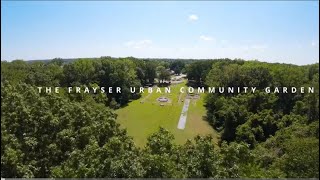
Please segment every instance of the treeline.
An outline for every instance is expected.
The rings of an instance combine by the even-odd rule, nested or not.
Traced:
[[[275,64],[256,62],[232,61],[224,61],[222,62],[213,62],[212,67],[205,77],[204,82],[205,86],[240,87],[257,87],[257,92],[253,93],[227,94],[208,94],[206,98],[206,103],[207,113],[206,120],[217,130],[221,133],[221,143],[225,142],[230,143],[247,143],[251,150],[260,155],[254,160],[266,170],[272,169],[280,173],[284,173],[288,177],[319,177],[318,173],[319,165],[319,64],[303,66],[299,66],[283,64]],[[266,87],[314,87],[316,93],[285,93],[267,94],[262,90]]]
[[[250,61],[224,59],[195,61],[145,60],[131,58],[115,59],[106,57],[98,59],[83,59],[67,63],[57,59],[46,63],[40,62],[27,63],[22,61],[1,62],[1,177],[8,177],[109,177],[182,178],[229,178],[233,177],[248,178],[303,178],[319,177],[319,64],[300,66],[284,64],[275,64]],[[142,149],[137,147],[132,140],[116,121],[116,115],[111,108],[116,108],[134,98],[138,98],[140,94],[123,93],[119,95],[53,94],[39,94],[35,86],[118,86],[124,88],[131,86],[144,86],[166,80],[169,70],[173,70],[175,74],[186,73],[190,83],[194,86],[235,86],[239,87],[254,86],[258,88],[255,94],[209,94],[205,97],[207,113],[205,118],[221,135],[219,146],[215,146],[211,137],[197,137],[180,146],[173,143],[173,134],[161,128],[149,137],[146,146]],[[312,86],[316,88],[316,94],[287,93],[267,94],[261,90],[266,86],[274,87],[281,86],[293,87]]]
[[[281,135],[292,137],[297,135],[314,136],[314,138],[301,139],[295,138],[284,140],[278,136],[273,137],[264,145],[258,149],[252,150],[247,143],[221,143],[219,148],[215,147],[210,136],[203,137],[199,136],[192,140],[187,141],[184,145],[176,145],[173,141],[175,137],[163,128],[150,136],[144,149],[140,149],[134,145],[132,138],[127,135],[125,130],[120,129],[115,120],[116,116],[111,110],[98,103],[73,102],[56,94],[39,94],[32,86],[25,84],[14,86],[2,83],[1,93],[1,177],[69,177],[80,178],[89,177],[94,178],[99,177],[136,178],[140,177],[151,178],[206,178],[213,177],[217,178],[246,177],[318,177],[318,158],[317,127],[315,123],[311,126],[306,125],[301,127],[293,126],[280,132]],[[267,147],[280,145],[279,153],[287,154],[270,166],[265,166],[273,160],[273,152]],[[293,135],[289,130],[299,128]]]
[[[131,57],[116,59],[109,57],[100,57],[102,58],[86,59],[81,59],[70,62],[66,62],[62,59],[57,58],[50,61],[39,61],[29,62],[18,60],[11,62],[1,62],[1,82],[9,81],[12,84],[24,83],[39,87],[68,87],[73,86],[102,87],[120,87],[122,91],[121,93],[108,94],[104,95],[86,94],[71,94],[66,96],[72,100],[83,101],[88,99],[92,99],[98,102],[104,102],[107,107],[117,108],[126,104],[133,99],[139,98],[140,94],[133,94],[128,91],[130,87],[152,86],[156,83],[162,83],[171,79],[171,75],[176,74],[181,74],[184,68],[186,62],[177,60],[152,60],[136,59]]]

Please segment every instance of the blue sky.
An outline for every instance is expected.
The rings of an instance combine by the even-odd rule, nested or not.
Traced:
[[[132,2],[128,1],[115,2],[111,1],[98,1],[94,2],[84,1],[49,1],[45,2],[1,1],[1,60],[7,60],[22,59],[26,60],[33,59],[49,59],[57,57],[66,58],[112,56],[117,57],[132,56],[136,57],[165,58],[241,58],[250,60],[255,59],[270,62],[280,62],[298,64],[307,64],[319,62],[319,1],[292,2],[288,1],[279,2],[273,1],[229,1],[225,2],[217,1],[204,1],[198,2],[184,1],[136,1]]]

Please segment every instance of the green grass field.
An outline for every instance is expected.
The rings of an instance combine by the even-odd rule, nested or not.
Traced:
[[[178,122],[184,102],[180,101],[186,98],[186,93],[180,94],[180,88],[186,85],[184,84],[172,85],[171,88],[171,93],[164,93],[164,88],[161,87],[162,93],[155,93],[157,92],[149,93],[145,92],[140,99],[132,101],[127,106],[116,111],[118,115],[118,122],[122,125],[120,126],[127,129],[129,135],[133,137],[135,142],[138,146],[143,147],[146,143],[148,136],[159,129],[160,126],[167,129],[174,134],[176,143],[181,144],[185,143],[187,139],[192,139],[198,134],[202,135],[211,134],[214,138],[215,143],[218,139],[218,135],[207,122],[203,120],[206,110],[203,103],[204,94],[200,95],[200,99],[195,100],[191,100],[189,107],[186,126],[184,130],[177,129]],[[163,103],[163,107],[156,99],[162,96],[169,98],[169,103]],[[141,101],[145,101],[142,104]]]

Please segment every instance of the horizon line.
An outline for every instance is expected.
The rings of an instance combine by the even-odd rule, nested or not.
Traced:
[[[158,59],[165,60],[221,60],[225,59],[234,60],[253,61],[256,61],[264,63],[279,64],[288,64],[300,66],[305,66],[319,63],[319,60],[312,63],[306,64],[299,64],[284,62],[274,61],[276,62],[269,62],[264,60],[258,59],[252,59],[234,58],[230,58],[226,57],[222,58],[223,57],[215,58],[179,58],[161,57],[163,58],[157,57],[143,57],[125,56],[121,56],[117,57],[111,56],[102,56],[98,57],[71,57],[67,58],[57,57],[53,58],[37,59],[28,59],[18,58],[10,60],[2,59],[1,60],[1,61],[8,62],[18,61],[19,60],[28,62],[35,61],[51,61],[55,59],[70,60],[90,59],[98,59],[102,58],[107,57],[115,59],[127,58],[144,59],[149,59],[154,60]]]

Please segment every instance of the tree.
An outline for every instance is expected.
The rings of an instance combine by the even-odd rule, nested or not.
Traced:
[[[219,176],[230,178],[251,177],[258,177],[261,172],[260,168],[255,163],[254,158],[255,158],[253,154],[250,150],[248,144],[242,143],[237,143],[233,142],[229,144],[228,145],[225,141],[221,144],[221,148],[219,153],[221,154],[221,160],[219,166],[223,168],[218,172],[222,175]],[[251,170],[254,168],[254,171]]]
[[[207,74],[208,74],[212,66],[213,61],[196,61],[192,63],[187,65],[186,65],[185,69],[186,67],[187,76],[188,80],[194,80],[196,84],[196,85],[200,85],[205,82]]]
[[[166,70],[164,66],[158,66],[157,68],[158,78],[161,84],[162,83],[165,81],[170,81],[171,76],[169,71],[167,69]]]
[[[266,140],[269,136],[274,135],[277,130],[278,130],[277,126],[277,122],[280,117],[276,114],[274,114],[272,110],[264,110],[256,114],[253,114],[249,117],[247,122],[237,128],[236,133],[236,137],[239,142],[244,142],[248,143],[251,147],[255,146],[257,142],[262,142]]]
[[[77,60],[72,62],[72,63],[64,65],[63,67],[64,79],[64,85],[68,86],[87,85],[90,83],[94,83],[95,82],[94,79],[95,69],[93,61],[88,59],[81,59]]]
[[[175,74],[180,75],[182,71],[183,67],[184,69],[185,63],[182,61],[174,60],[170,65],[170,70],[173,70]]]
[[[93,104],[88,105],[84,103],[71,102],[66,99],[55,94],[39,94],[31,85],[21,84],[14,86],[7,84],[2,84],[1,91],[1,144],[3,148],[1,150],[1,173],[3,177],[50,177],[52,168],[63,166],[70,161],[78,154],[84,154],[89,149],[97,146],[101,147],[120,148],[113,144],[116,139],[123,147],[123,152],[129,153],[130,150],[134,151],[134,147],[132,141],[126,135],[125,131],[119,129],[119,125],[115,121],[116,115],[103,105]],[[113,155],[106,152],[111,159],[119,156],[119,149],[115,149]],[[73,168],[72,173],[79,167],[69,166],[68,169]],[[64,169],[58,168],[55,172],[64,172]],[[82,176],[80,167],[78,177]],[[84,158],[82,163],[87,162]]]
[[[145,150],[143,161],[143,165],[146,169],[145,177],[150,178],[164,178],[177,177],[179,173],[178,172],[175,159],[179,153],[175,151],[176,149],[173,143],[174,136],[165,129],[161,127],[157,132],[153,133],[148,139]]]
[[[23,61],[1,62],[1,176],[6,177],[55,177],[86,178],[202,178],[292,178],[296,177],[309,178],[319,178],[319,75],[318,64],[302,66],[227,59],[207,60],[189,60],[179,61],[164,59],[146,59],[101,57],[101,58],[82,59],[70,62],[62,62],[58,59],[47,62],[27,62]],[[125,129],[120,128],[113,110],[121,107],[140,95],[129,92],[129,87],[153,84],[157,72],[161,81],[168,80],[167,74],[169,67],[178,73],[183,63],[190,83],[196,86],[257,86],[255,93],[225,94],[207,94],[205,100],[205,106],[207,110],[206,119],[219,133],[220,141],[215,143],[211,136],[197,136],[183,144],[175,144],[174,135],[162,128],[150,135],[144,148],[137,147],[134,143],[133,138],[128,136]],[[113,93],[89,93],[71,94],[61,88],[59,94],[38,93],[36,86],[47,86],[112,87],[121,87],[121,94]],[[315,93],[277,94],[265,94],[262,89],[266,86],[292,86],[315,87]]]
[[[219,177],[219,155],[217,151],[215,151],[211,136],[206,136],[202,137],[197,135],[194,139],[194,143],[190,141],[186,141],[188,142],[182,147],[182,154],[184,158],[182,162],[186,169],[186,172],[190,178],[215,178]]]
[[[61,58],[56,58],[52,59],[49,63],[50,64],[54,64],[59,66],[63,66],[64,62],[65,61]]]
[[[296,177],[302,178],[313,177],[319,177],[319,122],[314,122],[308,125],[303,122],[296,121],[291,125],[287,127],[283,128],[276,132],[276,134],[265,142],[261,144],[254,150],[256,155],[256,161],[260,163],[265,170],[270,172],[272,177],[285,177],[289,178]]]
[[[313,177],[319,177],[319,139],[313,138],[295,138],[285,143],[285,149],[286,153],[279,159],[275,166],[280,166],[280,169],[285,172],[287,177],[296,177],[300,178]]]
[[[148,83],[152,84],[154,83],[154,79],[155,79],[157,75],[156,72],[156,66],[157,66],[155,62],[151,61],[147,61],[146,64],[146,70],[145,74],[146,78],[148,81]]]

